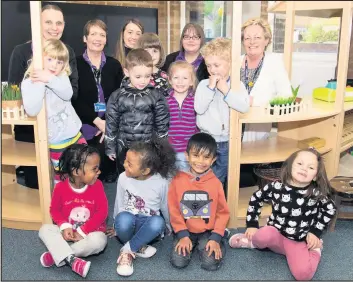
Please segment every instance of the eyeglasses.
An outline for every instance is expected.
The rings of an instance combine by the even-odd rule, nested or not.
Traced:
[[[191,40],[191,39],[195,41],[198,40],[200,40],[200,37],[198,36],[193,36],[191,37],[187,35],[184,35],[183,38],[185,40]]]
[[[256,42],[260,41],[264,38],[262,37],[256,37],[252,38],[248,37],[243,39],[245,40],[243,41],[248,42],[252,42],[250,41]]]

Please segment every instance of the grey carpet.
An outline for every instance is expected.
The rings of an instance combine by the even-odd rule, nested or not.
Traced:
[[[228,245],[223,266],[217,272],[209,272],[202,270],[196,253],[188,267],[182,270],[173,269],[169,261],[172,239],[168,237],[154,245],[158,250],[156,255],[149,259],[137,258],[134,263],[134,274],[128,278],[123,278],[116,274],[116,262],[118,251],[121,245],[114,239],[110,239],[106,248],[102,254],[88,258],[92,264],[86,280],[295,280],[290,273],[284,256],[265,251],[242,249],[230,249]],[[39,257],[46,249],[38,237],[37,232],[31,231],[24,231],[2,228],[2,280],[85,280],[72,272],[68,266],[60,267],[43,268],[39,261]],[[353,221],[337,221],[335,233],[327,232],[324,236],[324,248],[321,261],[313,280],[353,280],[353,245],[352,241],[353,235]],[[112,223],[112,215],[116,184],[105,185],[110,207],[109,223]]]

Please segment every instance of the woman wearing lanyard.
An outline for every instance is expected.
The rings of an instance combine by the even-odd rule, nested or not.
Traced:
[[[72,101],[74,107],[83,124],[82,128],[82,132],[88,143],[88,144],[99,148],[101,152],[101,172],[100,179],[109,182],[113,182],[117,179],[116,163],[110,160],[105,154],[104,146],[105,116],[106,104],[112,92],[119,88],[123,75],[121,64],[115,59],[109,56],[106,56],[103,50],[107,41],[107,27],[105,23],[98,19],[88,21],[84,27],[84,34],[83,39],[87,46],[87,48],[83,55],[77,56],[77,66],[79,77],[79,84],[77,100]]]
[[[241,32],[241,38],[246,54],[241,57],[242,64],[241,71],[241,79],[248,93],[251,97],[251,106],[255,107],[267,105],[274,96],[289,97],[292,95],[290,82],[284,64],[282,57],[274,53],[265,52],[267,46],[271,43],[272,35],[271,30],[267,22],[259,18],[249,20],[243,24]],[[260,140],[268,138],[272,127],[272,123],[263,123],[253,124],[245,124],[245,130],[243,136],[243,142]]]
[[[188,62],[193,65],[198,81],[209,78],[209,74],[204,60],[200,52],[201,47],[205,44],[205,37],[203,29],[200,25],[193,23],[187,23],[182,32],[180,42],[180,50],[176,52],[169,54],[166,58],[165,64],[160,69],[168,73],[169,66],[175,61],[184,61]]]
[[[270,100],[276,96],[288,97],[292,95],[290,82],[282,58],[277,54],[265,52],[267,47],[271,42],[272,36],[271,30],[267,22],[259,18],[249,20],[243,24],[241,31],[241,38],[246,54],[241,57],[242,66],[240,72],[241,79],[248,93],[251,97],[250,104],[253,107],[263,106],[268,104]],[[243,124],[243,137],[242,142],[248,142],[265,139],[269,138],[272,125],[272,123],[252,123],[250,124]],[[243,165],[241,167],[240,187],[255,186],[256,182],[252,164]]]

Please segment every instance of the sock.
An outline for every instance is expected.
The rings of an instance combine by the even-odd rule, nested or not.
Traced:
[[[318,252],[321,257],[321,248],[316,248],[311,251],[315,251]]]
[[[65,258],[66,263],[70,265],[71,267],[72,265],[72,264],[76,258],[74,255],[69,255],[69,256]]]
[[[122,251],[126,252],[130,252],[131,253],[132,252],[129,241],[126,243],[125,244],[121,249],[120,251],[122,252]]]

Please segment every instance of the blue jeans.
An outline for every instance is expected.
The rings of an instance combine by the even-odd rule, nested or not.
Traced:
[[[176,166],[178,170],[187,171],[189,171],[190,167],[188,161],[186,159],[185,152],[178,152],[180,153],[176,153]]]
[[[160,216],[151,216],[135,215],[129,212],[120,212],[116,217],[114,223],[114,228],[116,232],[118,239],[124,244],[129,241],[131,250],[132,252],[136,252],[140,250],[143,246],[149,243],[154,239],[163,233],[165,228],[165,223],[164,219]]]
[[[222,183],[224,185],[227,176],[228,170],[228,156],[229,152],[228,141],[224,142],[217,142],[217,158],[215,162],[212,167],[213,172],[214,172],[217,177]]]

